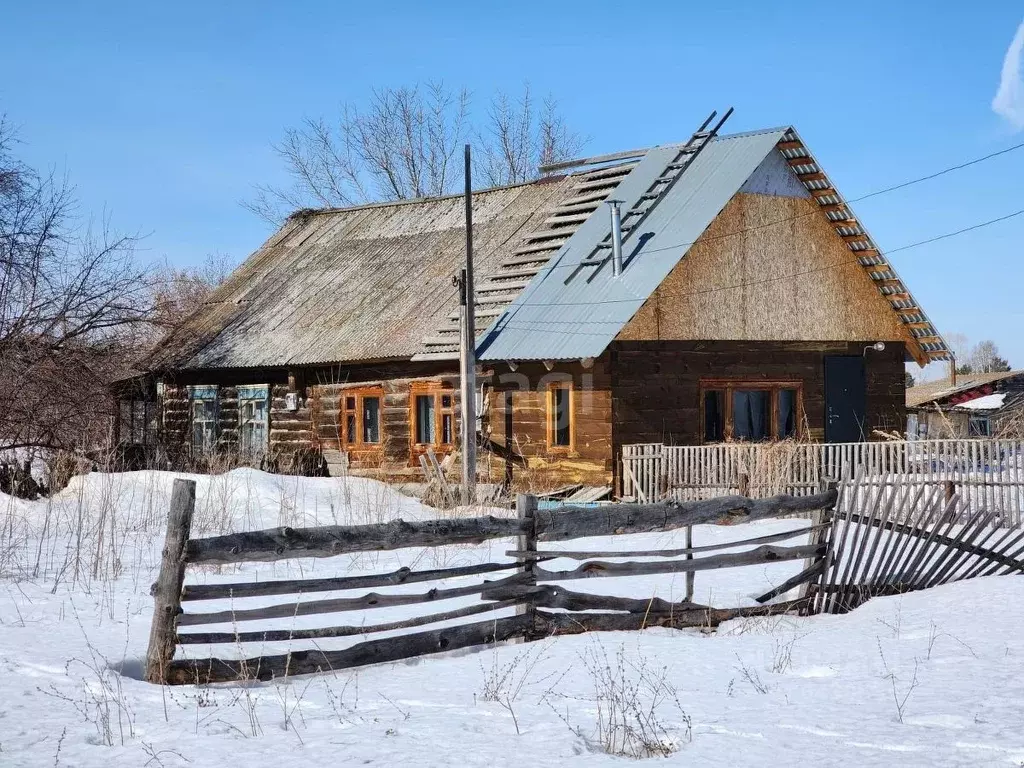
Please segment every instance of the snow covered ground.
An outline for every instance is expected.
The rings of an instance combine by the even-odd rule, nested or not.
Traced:
[[[608,709],[636,706],[654,736],[666,745],[672,765],[1024,765],[1024,652],[1018,639],[1024,624],[1024,580],[1011,577],[981,579],[900,597],[875,599],[849,615],[741,620],[722,625],[717,632],[655,630],[584,635],[461,652],[268,684],[160,688],[138,680],[151,622],[150,584],[155,576],[173,474],[149,472],[81,477],[53,500],[28,503],[0,497],[0,766],[182,766],[363,764],[388,766],[617,764],[623,760],[601,750]],[[200,477],[194,536],[271,526],[377,522],[442,515],[374,481],[277,477],[248,469],[216,477]],[[479,545],[190,570],[188,582],[368,573],[411,567],[461,565],[503,558],[511,540]],[[743,604],[799,569],[799,563],[696,574],[697,599],[721,606]],[[683,575],[584,581],[570,588],[641,597],[682,597]],[[681,532],[566,542],[574,549],[634,549],[684,546]],[[770,533],[804,523],[785,521],[694,531],[697,545]],[[410,615],[407,608],[299,618],[289,627],[385,621]],[[191,655],[238,655],[239,648],[192,646]],[[324,641],[321,648],[343,647],[364,637]],[[473,602],[464,598],[430,606],[430,612]],[[244,653],[276,652],[286,645],[267,645]],[[205,611],[225,606],[210,602],[186,607]],[[407,585],[410,592],[433,585]]]

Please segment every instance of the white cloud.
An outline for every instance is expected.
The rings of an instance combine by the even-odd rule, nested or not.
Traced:
[[[992,103],[992,109],[1018,129],[1024,129],[1024,21],[1018,28],[1004,59],[999,86]]]

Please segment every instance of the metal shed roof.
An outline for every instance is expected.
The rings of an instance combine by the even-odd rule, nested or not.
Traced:
[[[591,276],[568,278],[608,234],[611,227],[607,216],[591,216],[558,251],[510,306],[492,324],[478,340],[477,353],[480,361],[583,359],[600,355],[733,197],[776,148],[803,188],[818,204],[822,215],[846,243],[855,260],[867,273],[907,331],[908,352],[921,364],[950,358],[947,345],[878,246],[791,126],[718,137],[698,156],[639,229],[626,235],[622,244],[626,268],[617,279],[608,267]],[[612,193],[628,210],[655,179],[665,173],[679,145],[653,148]]]
[[[478,341],[478,356],[482,361],[579,359],[599,356],[767,156],[790,129],[778,128],[717,138],[709,144],[638,230],[623,240],[624,271],[614,278],[609,265],[590,278],[584,272],[568,278],[611,229],[608,216],[591,216]],[[678,153],[678,144],[652,149],[614,192],[626,210],[634,205]]]

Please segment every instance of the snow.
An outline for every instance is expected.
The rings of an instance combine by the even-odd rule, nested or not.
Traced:
[[[760,618],[729,622],[714,632],[654,629],[631,633],[597,633],[472,650],[267,684],[161,688],[139,681],[153,607],[148,590],[156,572],[173,474],[142,472],[81,477],[52,501],[26,502],[0,497],[0,766],[180,766],[366,764],[388,766],[614,765],[623,760],[599,750],[595,683],[605,659],[615,680],[645,681],[665,694],[654,710],[673,765],[1020,765],[1024,760],[1024,734],[1019,727],[1024,691],[1019,633],[1024,621],[1024,580],[1011,577],[978,579],[899,597],[875,599],[846,616]],[[198,477],[196,536],[270,526],[374,522],[446,515],[370,480],[292,478],[241,469],[218,477]],[[387,571],[402,566],[460,565],[503,558],[513,541],[493,541],[482,545],[397,551],[232,567],[189,569],[189,583]],[[722,606],[744,604],[801,567],[798,562],[696,574],[697,599]],[[665,576],[574,581],[572,589],[636,596],[682,597],[684,576]],[[634,549],[683,546],[681,531],[565,542],[566,549]],[[761,535],[804,525],[805,521],[785,520],[734,527],[700,527],[693,534],[697,545]],[[413,607],[295,619],[295,626],[384,621],[414,615]],[[191,654],[238,655],[239,648],[192,646]],[[473,602],[465,598],[430,606],[430,612]],[[325,641],[323,647],[345,647],[359,637]],[[247,653],[273,652],[286,645],[247,647]],[[444,587],[473,582],[468,578],[443,581]],[[215,610],[214,600],[188,610]],[[421,592],[433,584],[395,588]],[[315,599],[358,592],[317,594]]]
[[[957,407],[965,409],[976,410],[989,410],[1002,408],[1004,404],[1006,393],[997,393],[979,397],[965,402],[959,403]]]

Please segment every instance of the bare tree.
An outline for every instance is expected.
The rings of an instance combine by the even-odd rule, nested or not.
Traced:
[[[151,346],[169,331],[180,326],[182,322],[203,306],[212,292],[226,280],[238,264],[227,254],[215,253],[208,255],[201,264],[189,267],[175,267],[168,263],[157,269],[151,280],[151,294],[150,302],[152,309],[146,327],[142,328],[138,345],[146,347]]]
[[[483,149],[479,175],[482,182],[488,186],[500,186],[528,181],[538,176],[540,166],[570,158],[581,150],[583,142],[579,136],[569,130],[558,111],[556,102],[550,97],[544,100],[538,112],[528,84],[519,98],[515,99],[500,91],[492,102],[484,130],[478,133],[478,142]]]
[[[947,343],[954,355],[957,365],[957,373],[962,374],[1000,372],[1012,370],[1008,361],[1000,356],[997,345],[991,340],[984,340],[972,345],[967,336],[961,333],[953,333],[946,336]]]
[[[972,350],[969,361],[973,372],[978,373],[1000,372],[1012,370],[1006,360],[1000,356],[997,345],[992,340],[981,340]]]
[[[106,427],[110,404],[105,385],[125,367],[125,332],[146,320],[151,312],[146,270],[137,267],[134,257],[135,238],[113,232],[106,224],[97,230],[81,226],[75,216],[74,191],[65,178],[40,173],[16,159],[13,153],[15,138],[8,122],[0,120],[0,450],[25,447],[78,448],[93,442]]]
[[[472,125],[469,93],[464,89],[453,90],[438,82],[412,87],[377,89],[364,110],[352,105],[344,106],[337,120],[307,119],[301,127],[289,129],[274,150],[284,162],[292,183],[287,186],[257,185],[255,198],[242,205],[274,224],[293,211],[311,207],[339,207],[382,200],[395,200],[446,194],[457,190],[462,178],[462,164],[458,154],[462,144],[472,137],[479,146],[476,183],[489,186],[521,182],[537,177],[539,164],[565,159],[581,150],[583,139],[568,129],[551,98],[545,100],[538,111],[528,85],[517,100],[497,92],[482,124]]]

